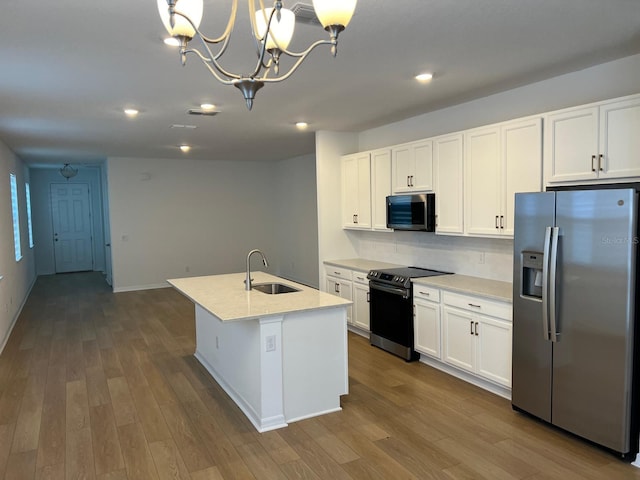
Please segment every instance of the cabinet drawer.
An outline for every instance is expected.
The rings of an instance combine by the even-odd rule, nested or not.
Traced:
[[[464,295],[445,291],[443,294],[443,303],[452,306],[469,311],[491,316],[511,321],[512,316],[512,308],[511,304],[475,296]]]
[[[369,281],[367,277],[368,272],[366,273],[358,271],[353,271],[352,274],[352,280],[355,282],[364,284],[368,285]]]
[[[414,299],[428,300],[434,302],[440,302],[440,290],[436,288],[424,286],[425,285],[413,284],[413,295]]]
[[[331,265],[325,265],[325,271],[327,276],[331,276],[346,280],[352,280],[352,271],[348,269]]]

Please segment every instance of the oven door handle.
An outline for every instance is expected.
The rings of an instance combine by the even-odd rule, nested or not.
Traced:
[[[376,283],[370,282],[369,286],[371,290],[378,290],[383,292],[401,296],[405,299],[409,299],[410,290],[407,289],[394,287],[383,285]]]

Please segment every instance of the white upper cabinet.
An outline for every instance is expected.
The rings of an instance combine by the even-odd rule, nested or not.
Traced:
[[[463,153],[463,133],[458,133],[433,139],[434,188],[436,195],[436,234],[463,234]]]
[[[622,100],[603,102],[583,107],[574,108],[548,114],[545,118],[545,149],[544,166],[546,183],[572,182],[589,180],[618,179],[640,176],[640,97],[636,96]]]
[[[431,140],[423,140],[392,147],[392,171],[393,193],[427,192],[433,190],[433,148]]]
[[[464,164],[465,174],[465,225],[467,233],[479,235],[493,235],[500,234],[499,218],[500,214],[501,194],[500,130],[499,126],[472,130],[465,133],[465,160]]]
[[[382,149],[371,152],[371,176],[372,230],[392,231],[386,227],[386,197],[391,195],[391,149]]]
[[[540,117],[508,122],[490,127],[471,130],[465,133],[465,234],[482,236],[513,236],[514,197],[517,192],[540,192],[542,187],[542,123]]]
[[[358,229],[371,229],[371,177],[370,154],[366,152],[342,157],[342,218],[343,228]]]

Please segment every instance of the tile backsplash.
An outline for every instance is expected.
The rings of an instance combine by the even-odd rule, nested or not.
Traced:
[[[348,231],[348,235],[360,258],[363,258],[445,271],[495,280],[512,282],[513,256],[513,239],[501,239],[446,236],[423,232],[370,232]]]

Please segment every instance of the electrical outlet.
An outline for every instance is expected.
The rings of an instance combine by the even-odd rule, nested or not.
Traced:
[[[276,339],[275,335],[271,335],[266,337],[266,352],[271,352],[276,350]]]

